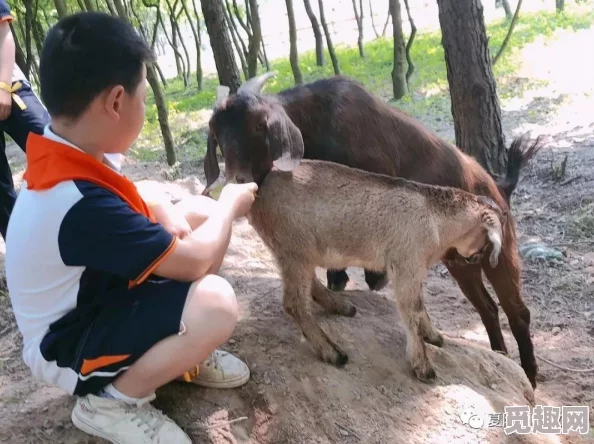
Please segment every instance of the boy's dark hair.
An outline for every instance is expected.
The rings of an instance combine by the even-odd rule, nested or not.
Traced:
[[[40,95],[50,115],[54,116],[78,118],[98,95],[108,87],[122,85],[128,93],[133,94],[142,76],[142,64],[153,62],[154,56],[150,48],[132,26],[122,19],[101,12],[81,12],[63,18],[48,31],[40,57]]]

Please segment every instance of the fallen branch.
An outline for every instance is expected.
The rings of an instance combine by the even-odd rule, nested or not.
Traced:
[[[570,184],[575,181],[583,177],[581,176],[583,175],[578,175],[565,181],[560,184],[560,186],[564,186]]]
[[[340,428],[357,438],[357,439],[361,441],[362,440],[360,436],[355,432],[351,429],[344,426],[336,422],[334,423]]]
[[[507,34],[498,52],[492,61],[492,65],[495,65],[505,49],[510,39],[518,18],[521,5],[523,0],[518,0],[518,3]]]
[[[232,420],[226,421],[225,421],[212,425],[206,428],[209,430],[218,428],[235,423],[241,421],[249,419],[246,417],[240,417]]]
[[[587,373],[594,372],[594,367],[592,368],[580,369],[574,369],[562,366],[542,357],[537,354],[535,354],[535,356],[544,362],[552,366],[562,370],[577,373]]]

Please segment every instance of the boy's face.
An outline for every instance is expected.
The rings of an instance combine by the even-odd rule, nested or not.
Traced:
[[[125,91],[122,87],[113,88],[108,95],[107,106],[111,115],[118,118],[110,119],[110,131],[112,143],[106,146],[105,152],[112,153],[123,153],[129,150],[129,149],[140,133],[144,124],[147,93],[146,67],[143,65],[139,82],[135,90],[130,94]]]

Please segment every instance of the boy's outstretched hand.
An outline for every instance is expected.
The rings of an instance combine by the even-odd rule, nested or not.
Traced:
[[[222,190],[218,202],[231,208],[234,218],[238,218],[246,215],[250,209],[255,199],[255,194],[258,189],[257,183],[253,183],[239,184],[227,184]]]

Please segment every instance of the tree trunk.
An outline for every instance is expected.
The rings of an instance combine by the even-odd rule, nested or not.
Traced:
[[[162,90],[154,67],[150,63],[147,67],[147,80],[153,92],[157,113],[166,153],[167,162],[169,166],[173,166],[176,162],[176,156],[174,143],[168,119],[168,113],[166,100]],[[131,22],[124,8],[121,0],[114,0],[115,8],[118,12],[118,16],[131,24]]]
[[[193,5],[195,16],[192,18],[185,2],[185,0],[182,0],[182,6],[188,20],[195,40],[196,52],[196,76],[198,91],[202,91],[202,78],[203,76],[201,64],[201,42],[200,25],[200,21],[195,2],[195,0],[193,0]],[[194,25],[194,19],[196,22]]]
[[[68,15],[68,11],[67,7],[66,2],[65,0],[54,0],[54,4],[56,8],[58,19],[62,19]]]
[[[227,2],[227,8],[223,7],[223,11],[224,17],[230,31],[231,38],[236,51],[239,57],[242,71],[246,79],[249,78],[246,60],[245,57],[247,53],[243,40],[242,40],[234,20],[234,16],[232,12],[229,8],[229,4]]]
[[[147,69],[147,80],[153,91],[159,123],[165,147],[167,162],[169,166],[173,166],[176,162],[176,155],[173,138],[168,121],[168,117],[167,104],[154,68],[150,65]]]
[[[564,0],[556,0],[556,11],[559,13],[563,11],[564,9]]]
[[[304,4],[306,11],[311,23],[315,39],[316,49],[316,62],[317,66],[324,66],[325,64],[323,37],[319,27],[319,23],[311,6],[310,0],[304,0]]]
[[[404,96],[407,92],[407,87],[405,65],[405,47],[401,15],[401,6],[399,0],[390,0],[390,14],[392,18],[393,36],[393,63],[392,78],[394,99],[398,100]]]
[[[252,35],[249,42],[249,50],[247,59],[249,78],[257,76],[258,62],[258,55],[260,48],[262,38],[262,34],[259,14],[257,0],[249,0],[250,10],[250,22],[252,31]]]
[[[181,53],[179,52],[179,48],[177,40],[177,35],[174,22],[175,20],[174,16],[169,12],[169,19],[171,30],[171,39],[169,43],[172,47],[174,53],[176,66],[177,75],[182,78],[185,83],[185,71],[182,66],[183,60]],[[164,33],[166,34],[167,32],[165,28],[164,21],[163,24]],[[169,7],[169,2],[166,2]]]
[[[509,2],[509,0],[502,0],[502,5],[504,9],[506,17],[508,20],[512,18],[513,16],[511,8]]]
[[[290,50],[290,62],[294,76],[295,84],[299,85],[303,83],[303,78],[302,73],[300,69],[299,62],[299,56],[297,46],[297,34],[292,0],[285,0],[286,2],[287,12],[289,24]]]
[[[38,56],[41,54],[42,49],[45,38],[45,33],[40,21],[39,22],[38,13],[40,11],[36,10],[33,19],[32,27],[33,35]]]
[[[330,56],[332,63],[335,75],[340,75],[340,69],[338,61],[331,38],[330,32],[326,21],[325,16],[323,4],[323,0],[318,0],[319,9],[320,13],[320,19],[326,38],[327,45]]]
[[[364,40],[363,29],[363,20],[364,16],[362,0],[359,0],[359,11],[357,5],[357,0],[352,0],[353,8],[358,29],[358,45],[360,57],[365,58],[365,53],[363,41]]]
[[[182,35],[180,26],[179,25],[179,15],[181,15],[181,10],[180,13],[173,23],[176,30],[174,30],[177,34],[180,42],[184,51],[185,56],[185,60],[184,67],[186,68],[184,72],[184,79],[185,79],[184,83],[186,86],[189,84],[191,72],[191,63],[190,59],[189,52],[185,43],[185,41]]]
[[[475,158],[491,175],[503,174],[505,167],[505,145],[501,121],[501,112],[494,79],[486,34],[481,0],[437,0],[444,52],[451,98],[451,106],[455,127],[456,144],[464,151]]]
[[[26,60],[26,74],[28,77],[31,71],[31,67],[33,63],[34,57],[32,50],[32,38],[33,16],[33,0],[24,0],[23,2],[25,7],[24,30],[21,26],[21,31],[24,37],[25,42]]]
[[[389,3],[388,13],[383,27],[381,36],[384,37],[385,37],[385,35],[388,25],[391,15],[391,6]]]
[[[84,0],[84,3],[86,7],[87,11],[88,11],[92,12],[96,10],[95,5],[94,6],[92,0]]]
[[[266,51],[266,46],[264,41],[262,38],[262,51],[263,63],[266,68],[267,71],[270,71],[270,66]]]
[[[378,32],[376,28],[373,11],[372,4],[372,0],[369,0],[369,5],[370,15],[372,26],[372,28],[377,39],[380,35]]]
[[[224,16],[223,7],[221,0],[201,0],[201,6],[217,70],[220,84],[229,87],[232,93],[236,92],[241,84],[240,75],[234,56]]]

